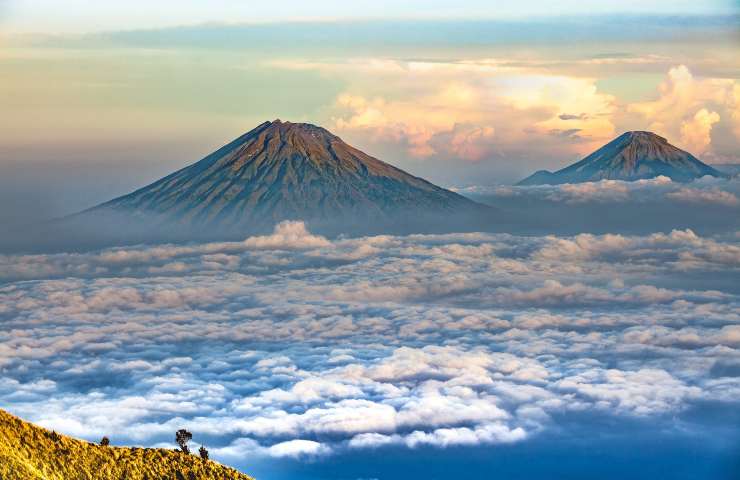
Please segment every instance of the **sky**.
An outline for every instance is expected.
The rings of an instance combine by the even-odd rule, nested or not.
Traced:
[[[97,2],[90,0],[3,0],[0,4],[3,14],[5,28],[14,33],[87,33],[97,31],[169,27],[201,23],[266,22],[318,20],[425,18],[518,18],[536,16],[580,15],[586,13],[590,15],[622,13],[643,14],[682,14],[699,15],[736,13],[736,2],[729,0],[711,0],[700,2],[685,0],[627,0],[623,1],[605,0],[529,0],[525,2],[470,0],[463,2],[448,0],[358,0],[350,3],[338,0],[322,0],[314,2],[287,0],[276,3],[236,0],[216,0],[205,2],[194,0],[134,0],[127,2]]]
[[[0,219],[20,223],[72,213],[130,191],[197,160],[264,121],[277,119],[318,123],[365,152],[448,188],[513,183],[539,169],[558,169],[586,155],[626,130],[652,130],[709,163],[740,163],[740,65],[737,2],[590,2],[586,11],[582,2],[445,2],[361,2],[350,7],[341,2],[282,2],[278,5],[231,1],[205,2],[126,2],[5,2],[0,3],[0,105],[4,113],[0,121]]]

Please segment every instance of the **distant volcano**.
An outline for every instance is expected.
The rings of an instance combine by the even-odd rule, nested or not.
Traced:
[[[453,220],[465,215],[490,209],[453,192],[437,186],[372,157],[349,145],[325,129],[311,124],[276,121],[264,123],[199,161],[134,192],[107,202],[82,214],[114,212],[153,220],[162,225],[180,225],[257,230],[267,228],[284,219],[305,220],[315,225],[326,225],[375,227],[387,223],[413,223],[422,219]]]
[[[692,155],[668,143],[666,139],[650,132],[634,131],[625,133],[578,162],[553,173],[545,170],[539,171],[519,182],[518,185],[535,185],[591,182],[605,179],[631,181],[656,177],[661,175],[669,177],[675,181],[686,182],[706,175],[718,177],[724,175],[717,170],[702,162]]]

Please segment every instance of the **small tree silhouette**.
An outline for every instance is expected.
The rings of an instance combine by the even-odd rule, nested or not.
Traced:
[[[109,446],[110,442],[109,438],[107,436],[103,436],[100,442],[100,445],[103,446]]]
[[[192,438],[192,433],[184,429],[181,429],[176,432],[176,443],[179,445],[182,452],[188,454],[190,453],[189,446],[188,448],[187,444]]]
[[[205,447],[201,445],[198,451],[200,456],[203,460],[207,460],[209,459],[209,455],[208,451]]]

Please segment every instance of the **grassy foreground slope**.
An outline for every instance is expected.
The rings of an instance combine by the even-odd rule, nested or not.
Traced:
[[[175,450],[120,447],[105,447],[61,435],[26,422],[0,409],[0,480],[24,480],[28,479],[51,480],[188,480],[250,480],[248,476],[212,461],[206,461],[195,455],[187,455]]]

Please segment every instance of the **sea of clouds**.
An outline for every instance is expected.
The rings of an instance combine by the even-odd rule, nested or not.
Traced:
[[[0,256],[0,404],[13,413],[52,429],[95,441],[106,434],[117,444],[173,446],[174,431],[185,427],[210,448],[212,457],[237,465],[249,458],[321,459],[345,452],[392,447],[406,449],[513,444],[569,428],[558,419],[595,416],[628,420],[645,420],[659,430],[704,430],[681,415],[698,405],[740,406],[740,234],[700,235],[689,229],[642,235],[596,234],[520,236],[480,233],[327,239],[313,233],[301,222],[283,222],[270,234],[236,242],[120,247],[90,252]]]
[[[675,182],[665,176],[659,176],[655,178],[632,181],[610,180],[570,184],[529,186],[475,186],[458,189],[459,193],[471,195],[489,195],[502,198],[511,197],[527,197],[568,204],[629,202],[644,203],[667,202],[685,205],[699,205],[719,207],[740,207],[740,178],[717,178],[706,176],[689,183]]]
[[[689,229],[701,235],[733,234],[740,230],[740,177],[716,178],[706,176],[688,183],[676,182],[664,176],[636,181],[605,180],[576,184],[525,186],[494,185],[490,186],[471,186],[457,189],[458,192],[480,202],[496,206],[502,213],[501,226],[481,227],[485,231],[495,231],[512,233],[573,235],[586,232],[603,234],[616,233],[639,235]]]

